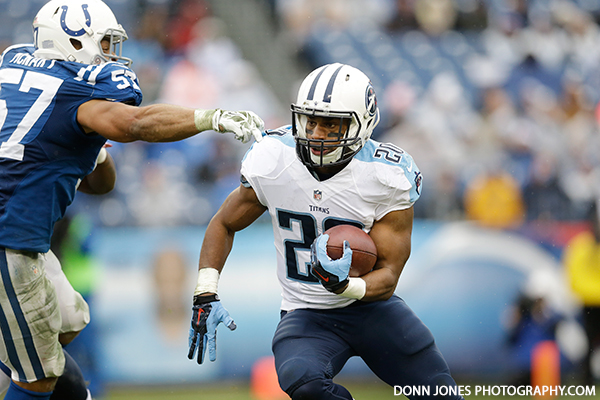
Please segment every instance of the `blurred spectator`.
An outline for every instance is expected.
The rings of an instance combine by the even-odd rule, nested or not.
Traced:
[[[70,212],[55,224],[54,231],[51,242],[51,249],[60,261],[64,273],[74,289],[82,295],[90,307],[91,313],[90,322],[66,348],[69,353],[77,362],[85,379],[89,383],[88,388],[95,398],[103,397],[105,390],[105,384],[98,363],[98,329],[94,313],[95,291],[99,273],[98,266],[91,253],[90,244],[92,238],[93,228],[92,224],[85,213],[74,214]]]
[[[205,108],[213,106],[216,102],[220,93],[220,88],[215,79],[209,72],[186,58],[180,58],[167,72],[165,76],[159,98],[159,101],[171,104],[182,105],[199,108]]]
[[[203,0],[182,0],[178,5],[175,15],[169,19],[167,28],[168,34],[166,37],[166,50],[173,55],[177,55],[184,52],[188,44],[195,36],[195,30],[199,21],[211,14],[207,2]]]
[[[487,57],[489,57],[492,63],[503,69],[511,69],[520,63],[524,58],[524,54],[520,40],[519,33],[523,26],[523,21],[514,15],[509,13],[502,13],[500,14],[492,14],[493,16],[490,20],[487,28],[481,33],[481,43]]]
[[[187,261],[181,251],[175,248],[164,248],[157,252],[154,259],[153,270],[155,300],[156,298],[155,311],[157,320],[156,325],[158,326],[163,338],[166,343],[176,343],[180,340],[182,327],[186,325],[188,321],[188,305],[185,299],[182,295],[185,291],[188,280],[187,271]]]
[[[562,318],[550,308],[544,297],[533,294],[524,293],[520,293],[511,311],[507,335],[507,343],[510,349],[511,357],[511,369],[513,373],[511,384],[516,386],[527,385],[531,385],[531,354],[537,344],[544,341],[556,339],[556,330],[558,325]]]
[[[597,23],[600,9],[589,2],[558,1],[396,0],[270,0],[283,34],[290,34],[313,63],[346,62],[370,70],[380,96],[385,96],[389,109],[382,110],[382,123],[373,138],[394,142],[413,154],[426,179],[422,200],[415,209],[419,218],[461,218],[465,186],[492,166],[499,165],[517,181],[526,202],[527,220],[582,218],[584,206],[594,195],[594,188],[600,184],[600,133],[593,109],[600,99],[600,30]],[[119,0],[105,0],[115,5],[119,17],[133,21],[125,51],[137,61],[133,66],[145,94],[144,104],[161,101],[192,106],[252,109],[266,121],[267,129],[288,122],[287,104],[281,104],[227,33],[226,21],[213,17],[207,0],[141,0],[130,6]],[[232,161],[215,161],[210,154],[213,148],[239,162],[248,146],[237,143],[212,143],[217,136],[207,135],[178,145],[156,144],[113,148],[121,172],[116,192],[100,201],[85,199],[90,204],[103,206],[97,221],[110,225],[160,223],[180,224],[204,222],[214,210],[209,204],[209,197],[235,184],[234,172],[223,173],[225,163],[232,167]],[[156,190],[145,186],[160,181],[159,174],[166,175],[161,186],[164,193],[184,193],[190,200],[174,207],[183,210],[209,208],[188,218],[173,210],[152,222],[138,212],[156,200],[142,201],[142,207],[131,201]],[[14,37],[30,36],[29,3],[12,2],[6,14],[0,14],[0,43],[11,43]],[[307,41],[323,40],[323,46],[306,46]],[[381,56],[368,50],[365,46],[381,48]],[[135,182],[144,172],[148,178],[144,183]],[[205,179],[198,182],[199,170]],[[324,31],[332,35],[313,34]]]
[[[203,211],[193,209],[194,190],[188,183],[184,181],[185,175],[181,169],[168,167],[157,161],[152,161],[143,166],[141,188],[127,196],[127,204],[138,226],[170,226],[190,223],[194,218],[194,213]]]
[[[600,59],[600,48],[596,45],[600,39],[600,30],[592,15],[577,7],[574,2],[564,1],[554,2],[553,15],[557,22],[564,30],[567,34],[569,39],[569,58],[572,65],[576,65],[585,74],[592,70],[596,70]]]
[[[415,16],[422,30],[429,35],[434,36],[438,36],[455,25],[457,15],[452,0],[415,0]]]
[[[488,3],[484,1],[474,0],[453,0],[454,4],[457,9],[457,17],[454,29],[460,31],[469,31],[471,30],[480,31],[487,28],[488,21]]]
[[[574,215],[574,211],[570,199],[565,192],[559,181],[557,161],[552,154],[539,154],[535,156],[531,170],[531,178],[523,189],[523,196],[527,213],[527,220],[566,220],[573,219]]]
[[[522,30],[519,35],[519,40],[522,44],[524,54],[532,56],[543,68],[557,71],[563,67],[570,45],[568,36],[564,30],[560,29],[554,23],[552,14],[549,6],[538,3],[530,8],[528,15],[529,25]]]
[[[416,18],[415,11],[415,6],[416,0],[394,0],[394,7],[393,18],[386,24],[386,29],[391,32],[397,32],[414,30],[419,28],[419,24]]]
[[[139,23],[126,45],[127,54],[135,60],[134,68],[144,95],[143,103],[148,104],[155,102],[158,96],[158,91],[163,79],[164,72],[163,70],[167,62],[165,51],[168,37],[164,32],[167,32],[168,14],[168,10],[165,4],[145,7],[140,13]]]
[[[581,300],[583,306],[583,324],[587,336],[589,347],[583,366],[583,378],[586,385],[594,385],[600,378],[600,199],[594,203],[589,212],[589,219],[591,226],[591,230],[582,232],[567,243],[563,256],[563,261],[573,293]]]
[[[283,25],[289,30],[297,43],[301,44],[315,26],[322,25],[339,29],[347,28],[357,20],[362,24],[370,24],[382,27],[392,14],[392,4],[386,0],[330,0],[326,1],[318,0],[278,0],[276,9],[279,16],[283,21]]]
[[[522,222],[525,214],[524,209],[522,195],[518,184],[511,175],[503,171],[499,170],[481,174],[470,182],[465,191],[464,198],[466,217],[479,223],[485,226],[496,228],[513,228],[519,226]]]

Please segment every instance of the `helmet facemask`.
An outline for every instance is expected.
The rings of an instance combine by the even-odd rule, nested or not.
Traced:
[[[368,77],[357,68],[337,63],[323,66],[315,70],[306,77],[300,87],[296,104],[292,104],[292,129],[296,144],[297,155],[304,164],[310,168],[344,165],[362,148],[371,135],[373,130],[379,122],[379,114],[375,93]],[[313,139],[308,136],[306,126],[309,117],[340,118],[340,127],[344,127],[345,131],[340,130],[338,138],[330,140]],[[324,155],[323,150],[336,148]],[[313,153],[310,149],[316,149],[318,154]]]
[[[293,105],[292,110],[293,117],[292,124],[293,133],[296,139],[298,156],[305,165],[312,167],[337,166],[346,163],[362,146],[361,140],[357,133],[360,129],[360,124],[355,116],[354,112],[323,112],[316,110],[301,109]],[[309,138],[307,131],[307,124],[310,117],[339,118],[339,129],[337,134],[337,138],[327,139],[317,139]],[[318,154],[313,153],[310,149],[316,149]],[[332,149],[332,151],[327,152],[325,151]]]
[[[103,38],[98,43],[100,51],[99,56],[106,62],[111,61],[120,62],[128,66],[132,63],[132,59],[122,56],[123,42],[127,40],[128,38],[127,34],[123,28],[109,28],[104,33]],[[107,40],[109,41],[109,53],[106,53],[102,47],[102,41]]]

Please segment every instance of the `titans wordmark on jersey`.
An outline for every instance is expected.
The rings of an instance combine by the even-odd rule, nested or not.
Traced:
[[[71,62],[50,60],[33,57],[33,45],[18,45],[6,49],[0,60],[0,247],[39,252],[48,252],[54,223],[62,217],[68,205],[72,202],[78,182],[93,170],[97,155],[107,139],[95,134],[85,134],[76,121],[78,107],[89,100],[100,99],[137,105],[141,104],[142,96],[136,76],[130,69],[119,63],[112,62],[95,66]]]
[[[277,257],[278,278],[283,289],[282,310],[304,308],[334,308],[346,306],[354,301],[331,293],[324,289],[310,273],[310,246],[318,234],[340,223],[353,224],[369,232],[375,221],[392,211],[410,208],[420,195],[421,175],[411,156],[395,145],[369,140],[346,167],[327,181],[318,182],[296,156],[295,143],[289,126],[271,132],[261,141],[254,144],[244,157],[241,170],[243,176],[256,193],[260,202],[267,207],[272,219]]]

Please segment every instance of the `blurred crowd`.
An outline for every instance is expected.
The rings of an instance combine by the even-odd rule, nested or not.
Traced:
[[[349,63],[356,63],[373,78],[383,112],[383,124],[376,133],[376,139],[394,142],[412,154],[423,173],[425,181],[422,199],[415,205],[416,217],[448,220],[467,217],[495,227],[514,227],[531,220],[584,220],[592,201],[600,195],[600,136],[595,110],[600,97],[600,32],[597,21],[600,16],[600,2],[563,0],[543,1],[507,0],[411,0],[343,1],[281,0],[273,4],[278,15],[289,27],[300,52],[306,54],[305,44],[309,45],[308,59],[317,64],[345,59]]]
[[[425,176],[425,190],[415,209],[417,217],[447,220],[471,218],[496,227],[513,227],[532,220],[583,220],[600,187],[600,134],[595,110],[600,97],[600,0],[327,0],[263,0],[279,30],[311,68],[330,62],[347,62],[364,70],[373,80],[383,118],[373,137],[378,140],[393,142],[411,153]],[[226,23],[212,14],[208,0],[106,0],[130,35],[125,50],[141,83],[145,103],[164,102],[202,108],[248,109],[260,114],[269,129],[289,123],[288,102],[278,99],[228,34]],[[98,223],[105,225],[181,225],[206,223],[229,191],[239,184],[239,163],[248,147],[217,133],[208,133],[175,144],[114,144],[110,151],[119,166],[119,177],[115,193],[100,199],[83,196],[76,206],[94,214]],[[31,41],[30,20],[44,0],[0,0],[7,11],[1,19],[0,45]]]

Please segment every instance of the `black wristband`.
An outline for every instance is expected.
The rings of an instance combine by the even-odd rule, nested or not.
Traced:
[[[342,281],[334,284],[330,284],[326,286],[326,289],[329,291],[334,293],[341,289],[345,287],[349,282],[348,278],[347,278]]]
[[[202,295],[198,295],[194,296],[193,301],[193,305],[200,305],[205,304],[216,301],[220,301],[219,300],[217,293],[212,295],[204,296]]]

